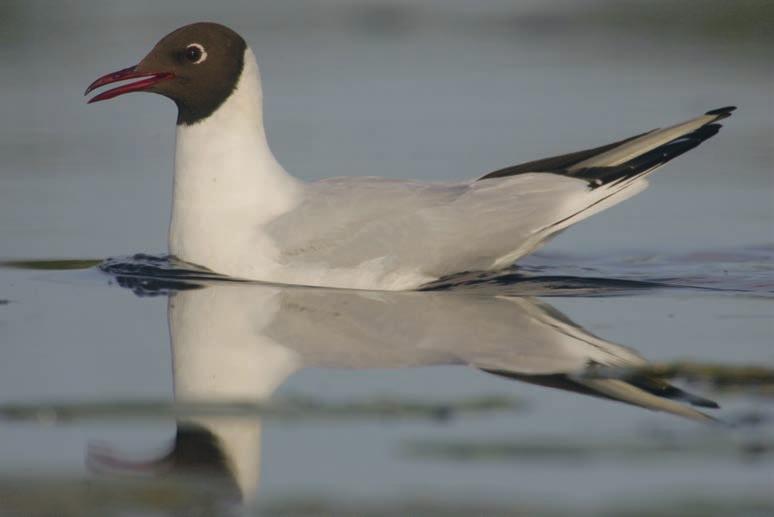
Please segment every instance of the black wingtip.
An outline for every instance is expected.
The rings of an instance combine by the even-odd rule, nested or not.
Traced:
[[[705,113],[705,115],[714,115],[718,117],[717,120],[724,119],[730,117],[732,112],[738,108],[735,106],[727,106],[717,109],[711,110]]]
[[[649,377],[637,377],[629,379],[629,383],[634,386],[653,395],[668,399],[686,402],[694,406],[705,408],[716,409],[720,408],[719,404],[713,400],[705,398],[700,396],[683,390],[662,380]]]
[[[717,123],[711,123],[701,127],[693,132],[685,136],[690,138],[699,140],[698,144],[710,138],[718,133],[723,126]]]

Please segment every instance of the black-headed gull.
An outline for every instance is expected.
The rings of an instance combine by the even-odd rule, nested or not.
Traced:
[[[651,131],[601,147],[535,161],[496,171],[474,180],[454,183],[427,183],[370,177],[336,178],[307,183],[290,176],[276,160],[267,143],[262,117],[262,91],[255,56],[242,37],[225,26],[212,23],[197,23],[180,28],[164,37],[138,65],[100,77],[86,91],[127,79],[140,79],[103,92],[88,102],[109,99],[128,92],[147,91],[170,97],[178,108],[173,207],[168,251],[179,258],[234,277],[307,285],[390,290],[412,289],[444,276],[464,271],[501,269],[537,249],[558,232],[645,189],[647,174],[717,133],[720,120],[729,116],[734,107],[720,108],[680,124]]]

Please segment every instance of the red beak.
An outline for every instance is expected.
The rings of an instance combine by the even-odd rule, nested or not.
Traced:
[[[137,78],[142,78],[142,80],[123,85],[106,91],[90,99],[88,103],[96,102],[110,99],[126,93],[146,90],[150,87],[164,80],[173,78],[174,74],[166,72],[154,73],[142,72],[138,71],[137,66],[133,66],[102,76],[89,85],[84,94],[85,95],[89,94],[93,90],[102,86],[125,80]]]

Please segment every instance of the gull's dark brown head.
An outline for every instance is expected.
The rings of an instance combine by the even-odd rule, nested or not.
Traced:
[[[228,98],[235,88],[242,72],[246,47],[244,39],[228,27],[216,23],[202,22],[182,27],[164,37],[155,46],[137,65],[100,77],[87,88],[86,94],[101,86],[131,79],[141,79],[109,90],[90,99],[89,103],[110,99],[126,93],[139,91],[156,93],[172,99],[178,107],[178,124],[193,124],[209,116]]]

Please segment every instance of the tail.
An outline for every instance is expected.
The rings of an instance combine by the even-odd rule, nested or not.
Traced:
[[[716,122],[731,116],[736,107],[729,106],[709,111],[703,115],[677,125],[661,129],[657,129],[616,142],[596,148],[524,163],[489,173],[478,180],[504,177],[530,173],[549,173],[587,180],[592,190],[601,186],[612,186],[642,177],[676,157],[694,148],[716,134],[722,126]]]

